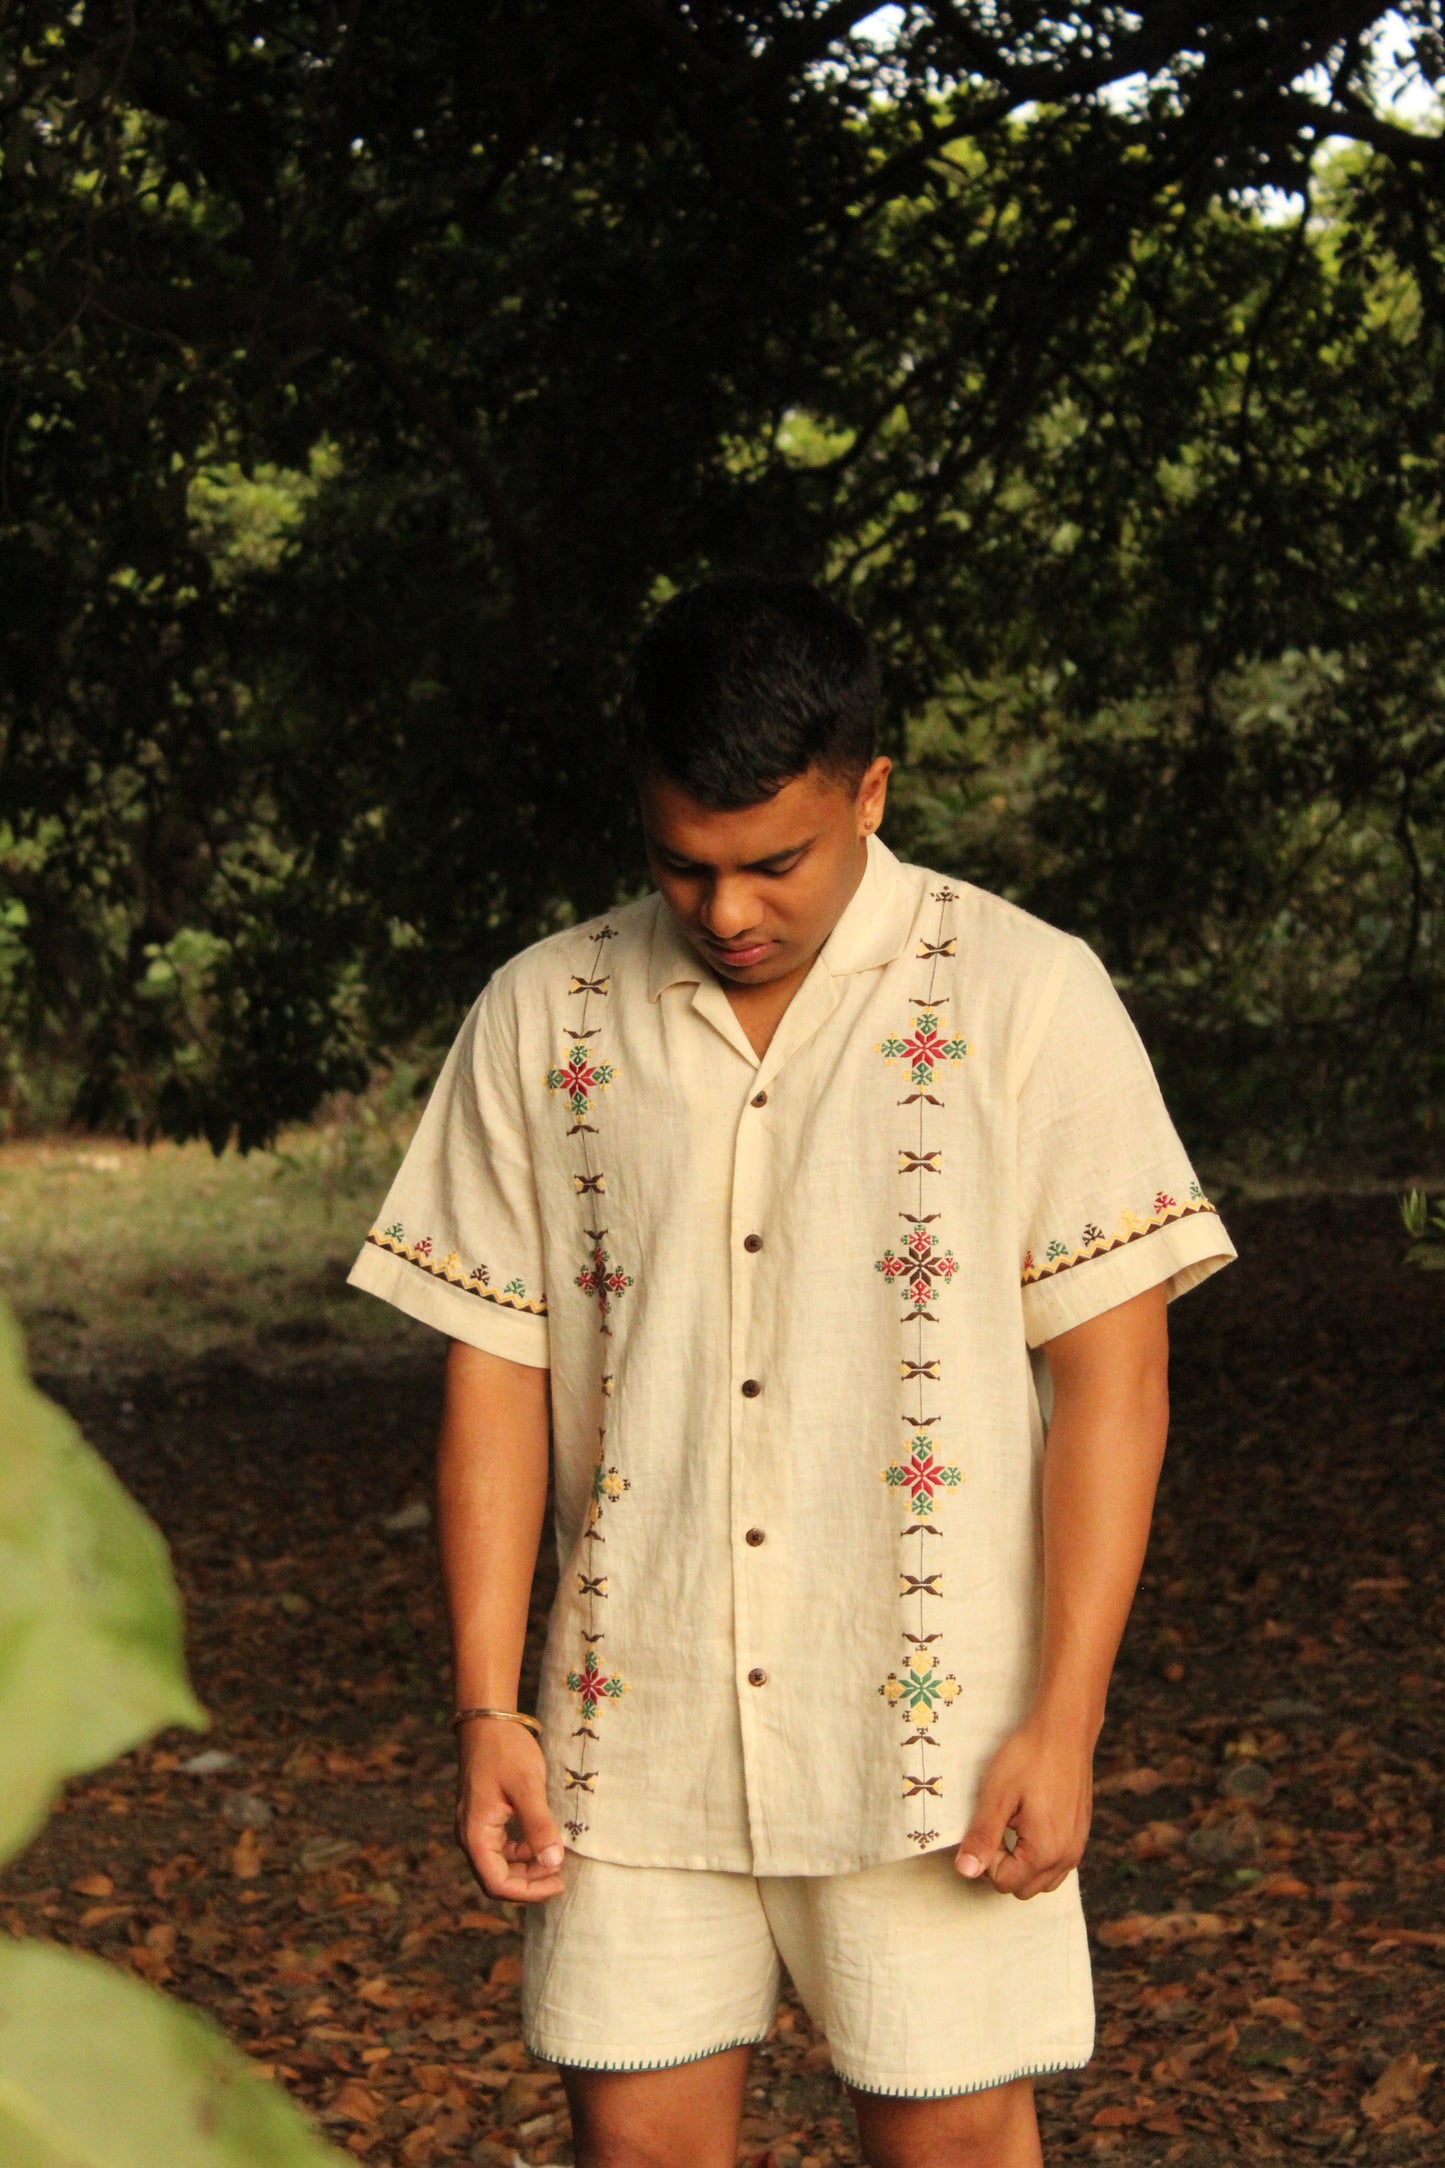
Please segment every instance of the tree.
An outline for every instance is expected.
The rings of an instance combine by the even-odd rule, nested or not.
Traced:
[[[0,853],[11,1030],[70,1058],[82,1115],[255,1144],[407,1034],[446,1027],[502,953],[634,879],[635,836],[611,720],[629,641],[667,585],[740,561],[804,570],[852,600],[885,645],[897,731],[948,684],[995,685],[1039,665],[1076,674],[1050,705],[1062,810],[1074,759],[1097,766],[1099,702],[1169,699],[1185,665],[1206,688],[1238,664],[1336,642],[1316,568],[1261,578],[1316,532],[1308,486],[1321,452],[1285,426],[1296,482],[1277,517],[1267,503],[1299,339],[1396,278],[1416,312],[1420,398],[1437,340],[1442,143],[1390,119],[1378,92],[1381,9],[1366,5],[913,8],[880,40],[861,5],[543,7],[261,8],[246,0],[75,6],[18,0],[3,94],[11,402],[4,420],[1,574],[7,596]],[[1260,223],[1258,189],[1301,190],[1328,135],[1363,147],[1339,206],[1327,298],[1319,241]],[[1185,515],[1159,475],[1202,414],[1213,465]],[[1439,0],[1400,11],[1412,71],[1445,74]],[[1178,727],[1186,770],[1224,776],[1207,698]],[[1350,401],[1377,439],[1399,420],[1376,375],[1380,339]],[[1123,869],[1088,921],[1136,923],[1139,887]],[[1206,595],[1189,576],[1224,504],[1233,525]],[[1244,369],[1230,452],[1222,386]],[[1168,828],[1178,792],[1134,810]],[[1080,530],[1067,577],[1055,534]]]

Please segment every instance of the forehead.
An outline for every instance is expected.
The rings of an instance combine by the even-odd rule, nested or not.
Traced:
[[[717,868],[741,867],[789,851],[846,822],[854,799],[846,784],[816,767],[789,781],[770,797],[753,806],[722,810],[705,807],[665,776],[646,778],[638,788],[644,831],[651,845],[673,856]]]

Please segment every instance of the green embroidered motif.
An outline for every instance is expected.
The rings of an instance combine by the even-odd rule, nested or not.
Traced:
[[[890,1673],[878,1690],[891,1705],[898,1707],[904,1718],[926,1721],[930,1714],[951,1704],[963,1691],[954,1674],[939,1672],[925,1650],[919,1650],[910,1657],[907,1669],[902,1674]]]
[[[549,1091],[562,1093],[574,1116],[574,1129],[568,1134],[576,1134],[578,1128],[589,1126],[586,1119],[592,1111],[591,1095],[607,1088],[614,1080],[616,1072],[612,1064],[594,1060],[585,1045],[574,1044],[564,1059],[564,1065],[547,1071],[545,1081]],[[590,989],[592,982],[580,982]]]
[[[911,1512],[919,1518],[928,1518],[933,1514],[935,1495],[939,1489],[956,1489],[963,1481],[962,1470],[955,1464],[941,1462],[935,1458],[932,1440],[925,1434],[920,1432],[913,1438],[911,1456],[906,1460],[895,1460],[881,1471],[881,1480],[892,1489],[906,1491],[909,1495]]]
[[[902,1061],[908,1066],[910,1080],[917,1090],[928,1092],[934,1085],[935,1073],[943,1064],[961,1061],[972,1051],[965,1038],[955,1035],[946,1037],[938,1015],[933,1010],[925,1008],[916,1013],[912,1033],[905,1035],[891,1035],[880,1042],[875,1049],[889,1062]]]
[[[618,1700],[629,1691],[627,1683],[617,1675],[608,1673],[600,1663],[595,1650],[588,1649],[580,1671],[570,1671],[567,1676],[567,1687],[578,1699],[582,1716],[589,1723],[595,1718],[604,1702]]]

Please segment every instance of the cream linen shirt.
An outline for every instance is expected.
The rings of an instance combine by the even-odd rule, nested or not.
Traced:
[[[1178,1296],[1235,1255],[1166,1114],[1147,1056],[1104,969],[1087,946],[979,889],[902,862],[873,836],[862,880],[760,1056],[657,893],[534,945],[498,969],[465,1021],[351,1280],[453,1337],[551,1373],[560,1586],[550,1621],[540,1705],[552,1802],[575,1850],[610,1861],[783,1874],[841,1872],[953,1843],[964,1833],[983,1763],[1028,1709],[1041,1628],[1042,1343],[1157,1283]]]

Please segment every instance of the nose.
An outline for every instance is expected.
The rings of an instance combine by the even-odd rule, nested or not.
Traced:
[[[702,924],[716,940],[733,943],[743,935],[754,930],[760,921],[756,898],[746,885],[734,880],[719,879],[714,881],[699,913]]]

